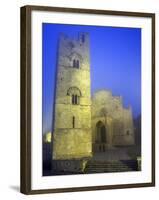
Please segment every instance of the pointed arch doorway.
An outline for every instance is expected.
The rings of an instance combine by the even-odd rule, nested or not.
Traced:
[[[99,121],[98,121],[96,125],[96,137],[95,144],[96,146],[95,151],[98,152],[105,152],[106,148],[107,138],[107,131],[106,127],[103,122]]]

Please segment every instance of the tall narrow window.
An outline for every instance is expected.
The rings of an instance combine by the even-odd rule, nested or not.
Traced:
[[[75,95],[75,104],[77,104],[77,95]]]
[[[73,68],[76,68],[76,60],[74,58],[73,63]]]
[[[73,93],[72,98],[72,104],[74,104],[75,100],[74,102],[75,96]]]
[[[79,68],[79,60],[76,60],[76,68],[80,69]]]
[[[74,105],[78,105],[79,103],[78,97],[79,99],[78,95],[74,95],[73,93],[72,98],[72,104]]]
[[[74,129],[75,127],[75,117],[73,116],[72,121],[72,125]]]
[[[79,69],[79,60],[75,60],[74,58],[73,63],[73,68],[75,68]]]
[[[79,105],[80,103],[80,98],[82,95],[80,90],[76,87],[70,87],[67,91],[67,95],[71,97],[70,98],[71,102],[69,103],[72,103],[74,105]]]

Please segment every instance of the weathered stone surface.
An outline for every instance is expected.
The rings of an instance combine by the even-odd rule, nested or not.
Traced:
[[[78,159],[92,156],[92,146],[91,123],[91,112],[90,79],[90,72],[89,49],[89,38],[87,33],[80,33],[78,40],[71,39],[63,35],[61,35],[59,43],[58,66],[57,72],[56,95],[55,105],[54,122],[53,155],[53,160]],[[78,103],[72,104],[72,96],[77,94]],[[74,66],[74,60],[78,60],[79,64],[78,66]],[[84,37],[84,41],[82,41],[81,37]]]
[[[87,162],[87,160],[75,159],[77,160],[73,159],[67,159],[63,160],[53,160],[52,165],[52,169],[54,173],[59,173],[59,171],[61,175],[61,173],[65,173],[64,174],[69,172],[70,173],[79,173],[84,172]]]
[[[122,104],[122,98],[117,96],[112,96],[111,92],[109,91],[102,90],[95,93],[92,99],[92,105],[91,109],[92,115],[92,132],[93,144],[99,146],[99,143],[102,143],[101,139],[99,139],[99,134],[101,134],[97,131],[98,127],[97,126],[100,121],[105,127],[106,131],[105,132],[107,140],[107,142],[106,140],[107,146],[113,147],[111,146],[122,146],[133,145],[134,143],[134,134],[133,121],[131,108],[124,108]],[[98,142],[95,141],[100,141]]]

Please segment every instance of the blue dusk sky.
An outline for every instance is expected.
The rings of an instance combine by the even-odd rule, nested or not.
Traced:
[[[121,95],[123,98],[123,103],[124,107],[128,107],[129,105],[132,107],[133,117],[136,117],[141,114],[141,28],[125,28],[117,27],[95,26],[72,25],[56,24],[52,24],[44,23],[42,27],[43,31],[43,51],[42,55],[43,63],[43,105],[43,133],[51,131],[52,125],[53,101],[54,101],[56,65],[57,59],[58,41],[60,33],[64,33],[70,37],[74,38],[78,37],[79,32],[88,32],[90,37],[90,59],[91,81],[91,94],[98,90],[102,89],[111,90],[113,95]]]

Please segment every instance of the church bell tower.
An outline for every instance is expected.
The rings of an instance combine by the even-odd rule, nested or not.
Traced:
[[[90,65],[89,42],[89,33],[79,33],[78,39],[73,39],[63,34],[60,35],[58,51],[56,87],[55,102],[54,109],[53,132],[53,151],[52,155],[53,165],[53,170],[77,172],[82,170],[83,164],[85,160],[89,159],[92,155],[92,147],[91,124],[91,104],[90,81]]]

